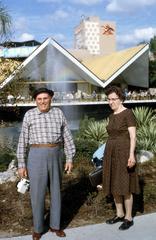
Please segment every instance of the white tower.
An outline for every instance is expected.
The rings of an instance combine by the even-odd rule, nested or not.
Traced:
[[[89,17],[81,20],[80,24],[75,28],[74,35],[74,48],[77,49],[84,49],[88,50],[90,54],[97,55],[102,55],[109,54],[115,51],[116,49],[116,33],[115,24],[114,22],[106,21],[100,21],[98,17]]]

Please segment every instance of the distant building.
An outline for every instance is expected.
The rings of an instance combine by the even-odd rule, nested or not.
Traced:
[[[83,49],[88,50],[90,54],[97,55],[104,55],[109,54],[115,51],[116,49],[116,27],[114,22],[108,21],[102,21],[97,17],[89,17],[81,20],[80,24],[75,28],[74,35],[74,48],[77,49]]]
[[[10,48],[14,47],[12,48],[26,46],[30,47],[39,46],[41,43],[35,40],[28,40],[30,41],[17,42],[11,41],[7,41],[1,44],[0,45],[0,46]]]
[[[41,45],[41,43],[37,41],[33,40],[29,41],[19,42],[11,42],[13,41],[7,42],[9,41],[2,43],[4,44],[0,44],[0,57],[7,58],[27,58],[37,47]]]

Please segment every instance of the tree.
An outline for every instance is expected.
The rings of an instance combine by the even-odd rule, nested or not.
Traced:
[[[149,75],[150,87],[156,88],[156,60],[152,61],[149,61]]]
[[[154,36],[150,41],[150,51],[154,54],[156,54],[156,36]]]
[[[0,2],[0,42],[6,38],[8,37],[11,32],[11,17],[8,12],[6,7],[3,6],[1,0]]]
[[[150,87],[151,87],[155,88],[156,86],[156,36],[152,37],[154,38],[151,38],[149,47],[150,49],[151,54],[152,52],[152,57],[149,62],[149,79]]]

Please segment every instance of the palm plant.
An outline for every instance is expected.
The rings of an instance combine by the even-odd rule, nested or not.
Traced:
[[[84,136],[84,132],[87,128],[90,123],[91,122],[96,120],[93,118],[89,118],[86,114],[83,119],[80,120],[79,127],[79,131],[75,134],[75,138],[78,140],[84,139],[85,137]]]
[[[149,124],[145,125],[139,127],[137,131],[137,145],[138,149],[141,149],[151,151],[154,153],[156,153],[156,122],[150,122]]]
[[[156,115],[154,111],[154,110],[151,109],[147,107],[136,107],[133,111],[134,114],[137,122],[137,126],[139,127],[143,125],[147,125],[156,120]]]
[[[108,123],[108,119],[106,119],[102,121],[93,121],[89,123],[87,128],[85,130],[83,134],[84,137],[93,141],[99,142],[100,143],[104,143],[106,140],[108,135],[107,134],[106,127]]]
[[[134,114],[136,119],[137,125],[137,149],[140,150],[146,150],[151,151],[154,153],[156,153],[156,120],[156,114],[155,110],[151,109],[148,107],[136,107],[133,111]]]
[[[0,0],[0,40],[1,40],[5,37],[6,37],[10,34],[11,20],[11,16],[9,15],[7,10],[6,7],[2,6],[2,2]]]

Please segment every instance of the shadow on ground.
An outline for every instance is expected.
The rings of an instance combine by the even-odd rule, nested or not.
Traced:
[[[92,187],[88,178],[89,177],[84,176],[78,180],[74,179],[73,181],[73,179],[67,182],[63,188],[62,193],[62,211],[61,224],[61,228],[64,229],[68,226],[77,214],[78,213],[80,208],[85,204],[87,204],[88,198],[88,196],[92,194],[93,192],[97,191],[96,188],[94,188]],[[48,230],[49,224],[49,210],[47,210],[45,222],[46,228],[46,230]]]

